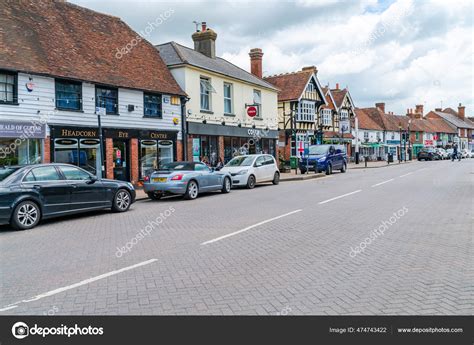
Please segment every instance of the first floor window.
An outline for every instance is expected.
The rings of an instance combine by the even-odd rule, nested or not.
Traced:
[[[224,83],[224,113],[227,114],[232,114],[233,111],[232,106],[232,84],[228,83]]]
[[[17,103],[17,75],[12,73],[0,72],[0,103]]]
[[[253,92],[253,102],[255,106],[256,106],[258,110],[257,117],[259,117],[260,118],[262,116],[261,111],[261,102],[262,104],[261,95],[261,91],[259,90],[254,89]]]
[[[364,140],[368,141],[369,139],[369,132],[368,131],[364,131]]]
[[[98,86],[96,88],[96,107],[101,107],[106,109],[106,114],[118,114],[118,89],[106,87]]]
[[[56,108],[62,110],[82,110],[82,83],[73,81],[63,80],[55,80],[55,86]]]
[[[323,109],[322,112],[322,125],[325,126],[331,126],[332,124],[331,113],[332,113],[331,109]]]
[[[144,96],[144,115],[153,117],[162,118],[162,100],[161,95],[153,94],[149,94],[145,93]]]
[[[201,110],[210,111],[211,109],[211,93],[214,92],[211,82],[209,78],[201,77],[200,80],[200,106]]]

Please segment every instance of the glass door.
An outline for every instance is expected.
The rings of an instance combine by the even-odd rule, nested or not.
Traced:
[[[129,166],[128,155],[129,157],[128,150],[128,141],[119,140],[113,139],[113,158],[114,160],[113,165],[114,179],[125,181],[129,181]]]

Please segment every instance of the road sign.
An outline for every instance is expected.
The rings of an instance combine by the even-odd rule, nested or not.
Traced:
[[[258,112],[256,107],[254,106],[249,106],[247,109],[247,115],[250,117],[254,117],[257,115],[257,111]]]
[[[100,116],[105,116],[106,114],[106,108],[102,107],[96,107],[95,109],[95,113]]]

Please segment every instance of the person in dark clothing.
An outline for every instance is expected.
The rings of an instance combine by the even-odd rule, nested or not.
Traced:
[[[459,157],[458,157],[459,153],[458,152],[458,145],[456,144],[454,144],[453,149],[452,160],[453,162],[456,158],[457,156],[460,161],[461,160],[459,155]]]

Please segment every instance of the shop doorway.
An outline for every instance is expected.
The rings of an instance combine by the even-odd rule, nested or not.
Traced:
[[[129,165],[129,141],[113,139],[113,167],[114,179],[125,181],[130,181],[129,170],[130,172]]]

